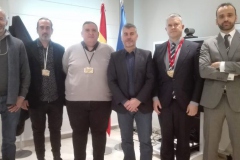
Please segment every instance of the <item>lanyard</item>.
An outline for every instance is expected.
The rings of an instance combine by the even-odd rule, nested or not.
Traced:
[[[48,52],[48,48],[47,46],[46,53],[46,57],[44,53],[44,69],[46,69],[47,63]]]
[[[174,63],[179,50],[181,47],[184,41],[184,39],[182,39],[179,44],[176,50],[173,58],[171,59],[170,45],[170,43],[168,40],[168,50],[169,62],[170,66],[173,66]]]
[[[94,50],[92,55],[90,59],[88,58],[87,53],[84,47],[83,48],[84,52],[87,58],[87,59],[90,66],[92,65],[90,64],[95,52],[95,50]]]
[[[89,64],[91,66],[90,64],[93,57],[95,53],[95,50],[94,50],[92,55],[90,59],[88,58],[85,48],[83,46],[83,49],[84,51]]]

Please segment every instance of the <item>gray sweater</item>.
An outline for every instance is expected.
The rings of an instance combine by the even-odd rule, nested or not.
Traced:
[[[66,99],[69,101],[111,101],[112,97],[108,86],[107,79],[107,69],[109,62],[111,53],[114,51],[110,46],[106,44],[100,43],[99,44],[91,60],[90,65],[84,51],[82,44],[78,42],[78,44],[72,46],[68,48],[64,54],[63,59],[63,67],[64,71],[67,75],[65,83],[66,95]],[[84,68],[90,66],[94,69],[93,73],[84,73]],[[87,55],[90,59],[93,53],[85,50]]]

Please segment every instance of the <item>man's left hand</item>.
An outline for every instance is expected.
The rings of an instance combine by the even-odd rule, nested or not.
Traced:
[[[187,108],[186,114],[187,112],[188,116],[195,116],[197,114],[198,110],[198,106],[192,105],[194,104],[189,104]]]

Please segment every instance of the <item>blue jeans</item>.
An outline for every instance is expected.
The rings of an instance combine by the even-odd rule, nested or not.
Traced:
[[[124,160],[136,160],[135,156],[133,138],[133,126],[134,118],[137,126],[137,131],[140,144],[140,160],[152,160],[152,146],[151,142],[152,126],[152,112],[144,114],[138,111],[134,113],[130,112],[124,113],[126,114],[117,113],[118,116],[118,120],[121,134],[122,142],[122,147],[124,154]]]
[[[18,112],[12,112],[14,113],[9,112],[6,104],[7,96],[0,96],[0,111],[2,122],[2,159],[5,160],[15,160],[16,146],[15,147],[16,135],[16,130],[20,114],[20,110],[16,111]]]

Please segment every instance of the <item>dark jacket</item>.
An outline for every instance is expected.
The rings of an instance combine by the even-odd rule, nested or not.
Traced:
[[[156,47],[153,59],[156,71],[156,88],[155,96],[158,96],[162,107],[168,107],[173,97],[172,93],[174,92],[176,96],[176,100],[181,108],[185,111],[190,101],[195,101],[193,102],[199,103],[201,96],[203,84],[203,80],[199,74],[199,58],[200,48],[199,44],[185,40],[181,48],[178,59],[175,69],[173,78],[171,78],[167,75],[167,71],[165,63],[165,55],[167,52],[167,42],[164,43],[157,46]]]
[[[39,103],[40,99],[41,88],[42,76],[42,70],[39,57],[39,53],[37,44],[37,40],[36,40],[32,42],[27,44],[26,47],[27,52],[28,56],[30,69],[31,73],[31,82],[28,94],[26,99],[29,101],[30,108],[35,106],[33,105]],[[62,103],[65,103],[65,79],[66,75],[63,71],[62,63],[62,59],[65,49],[60,45],[56,43],[52,42],[51,42],[53,47],[53,51],[54,67],[56,80],[58,93],[60,99]]]
[[[152,100],[152,92],[154,84],[154,72],[152,60],[152,56],[150,51],[139,49],[137,47],[135,54],[134,78],[134,84],[135,96],[132,98],[137,98],[141,103],[138,108],[140,112],[144,113],[148,113],[153,111]],[[111,91],[113,95],[112,106],[114,111],[121,113],[126,113],[127,111],[125,107],[123,106],[122,102],[126,101],[130,99],[128,87],[128,75],[126,61],[126,50],[121,50],[111,54],[111,56],[108,68],[108,83]]]
[[[10,105],[15,104],[18,96],[22,96],[25,97],[28,92],[30,81],[30,74],[27,56],[26,51],[24,45],[22,41],[10,35],[9,35],[5,38],[7,39],[8,53],[8,81],[7,100],[7,104]]]

